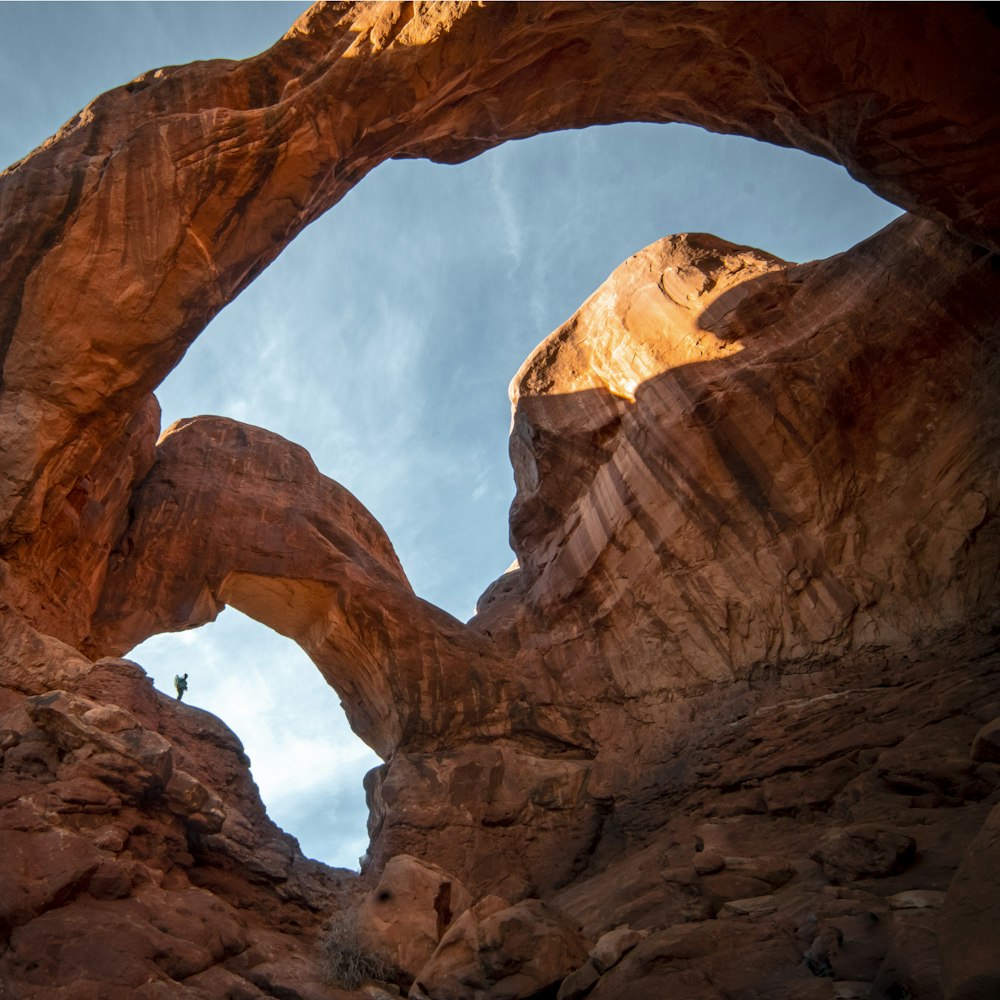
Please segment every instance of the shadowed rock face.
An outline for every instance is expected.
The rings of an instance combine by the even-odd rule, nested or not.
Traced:
[[[415,997],[560,995],[797,998],[939,996],[971,1000],[1000,990],[995,928],[997,764],[984,737],[1000,715],[997,642],[998,351],[997,36],[986,5],[408,4],[317,5],[261,57],[158,70],[102,97],[0,178],[0,626],[0,986],[19,999],[137,997],[342,997],[322,971],[323,922],[393,927],[391,948]],[[633,256],[528,358],[513,382],[511,537],[520,565],[491,587],[466,626],[414,596],[384,531],[353,496],[320,474],[304,450],[261,429],[207,416],[176,424],[157,444],[158,408],[150,393],[206,323],[308,224],[386,157],[424,156],[451,162],[534,132],[622,120],[685,121],[824,154],[914,214],[831,260],[797,266],[702,233],[667,238]],[[353,726],[387,761],[367,778],[372,842],[368,881],[309,862],[265,816],[238,740],[215,718],[157,695],[138,666],[117,658],[149,635],[206,623],[228,602],[297,640],[341,695]]]
[[[672,237],[630,258],[572,318],[538,347],[511,385],[514,411],[511,451],[518,488],[511,515],[511,535],[521,568],[516,598],[483,602],[478,626],[494,631],[493,618],[514,608],[552,672],[593,702],[592,677],[605,677],[603,695],[691,692],[781,665],[800,669],[866,645],[891,645],[952,624],[975,622],[987,629],[995,618],[997,433],[994,300],[1000,281],[992,256],[928,223],[905,217],[857,247],[828,261],[792,266],[710,237]],[[561,656],[559,636],[574,634],[573,652]]]

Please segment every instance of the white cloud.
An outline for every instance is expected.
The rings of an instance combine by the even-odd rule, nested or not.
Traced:
[[[519,215],[504,175],[503,163],[507,148],[502,146],[484,155],[490,188],[493,195],[502,230],[504,251],[511,261],[508,272],[509,276],[513,276],[521,264],[523,242],[522,231],[519,222]]]

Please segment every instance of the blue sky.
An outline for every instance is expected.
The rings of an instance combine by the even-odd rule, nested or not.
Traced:
[[[321,470],[353,491],[384,525],[418,594],[463,619],[472,616],[477,596],[511,563],[506,518],[514,487],[507,454],[508,383],[531,349],[575,310],[624,258],[669,233],[704,231],[800,262],[844,251],[900,214],[831,164],[804,154],[683,126],[623,125],[560,133],[508,144],[457,167],[405,160],[383,164],[297,239],[273,265],[210,325],[158,391],[165,425],[181,417],[214,412],[265,427],[307,447]],[[336,695],[295,645],[229,609],[213,625],[182,635],[153,638],[130,654],[171,694],[174,672],[190,673],[189,701],[222,717],[244,741],[270,815],[299,839],[308,855],[353,868],[367,843],[361,777],[378,759],[350,734]],[[155,66],[258,53],[282,34],[306,5],[297,3],[2,3],[0,7],[0,76],[6,112],[0,120],[0,160],[7,165],[24,155],[97,94]]]

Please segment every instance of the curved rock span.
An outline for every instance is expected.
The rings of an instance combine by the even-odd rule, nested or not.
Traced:
[[[131,522],[113,557],[85,652],[122,654],[153,634],[190,628],[211,621],[229,603],[300,643],[342,697],[354,729],[385,757],[401,743],[430,750],[446,742],[452,729],[503,725],[496,711],[504,681],[492,643],[414,595],[387,537],[370,513],[343,488],[320,474],[306,452],[274,434],[225,419],[202,417],[173,426],[161,438],[152,468],[132,498]]]
[[[63,997],[335,997],[393,982],[417,998],[668,995],[688,998],[983,998],[999,991],[997,803],[1000,798],[998,608],[998,383],[997,28],[986,5],[414,4],[317,5],[261,57],[156,70],[102,97],[0,178],[0,360],[0,611],[0,991],[25,1000]],[[179,422],[160,438],[153,390],[205,324],[303,228],[387,157],[425,156],[451,162],[536,131],[627,120],[690,122],[824,154],[912,213],[837,258],[799,265],[701,233],[668,237],[629,258],[525,363],[513,382],[511,542],[519,563],[483,595],[476,618],[464,625],[416,597],[384,532],[358,500],[320,473],[304,450],[264,430],[209,416]],[[371,853],[362,877],[311,862],[266,818],[239,742],[216,718],[160,696],[125,653],[147,636],[206,623],[230,603],[300,643],[341,697],[353,726],[386,760],[368,776]]]

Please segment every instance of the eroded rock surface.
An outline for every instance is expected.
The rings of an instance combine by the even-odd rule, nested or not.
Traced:
[[[135,426],[152,392],[208,321],[268,264],[299,230],[340,199],[365,173],[389,157],[427,157],[453,163],[506,140],[550,130],[627,120],[688,122],[796,147],[833,159],[881,194],[997,250],[998,189],[994,170],[976,166],[997,160],[994,96],[998,88],[997,32],[986,7],[696,4],[453,4],[317,4],[269,51],[240,63],[222,60],[156,70],[102,96],[0,178],[0,284],[7,290],[0,311],[2,467],[0,477],[0,543],[37,598],[31,619],[63,640],[80,641],[79,585],[100,576],[106,552],[98,525],[118,525],[149,444]],[[75,550],[72,575],[54,574],[51,558]]]
[[[297,844],[267,819],[239,740],[215,717],[157,694],[141,668],[127,660],[105,659],[93,663],[67,650],[60,679],[72,682],[76,693],[46,690],[48,678],[39,674],[37,692],[23,683],[0,687],[0,932],[0,983],[11,997],[38,1000],[70,995],[90,1000],[119,996],[258,996],[253,987],[264,963],[270,961],[269,982],[279,991],[313,980],[315,989],[295,995],[331,997],[322,973],[321,926],[329,915],[351,903],[356,876],[303,859]],[[49,669],[60,666],[57,649],[47,646]],[[157,990],[184,981],[168,995]]]
[[[136,998],[340,998],[324,945],[334,927],[373,950],[381,935],[397,967],[368,997],[401,987],[415,997],[625,997],[975,1000],[1000,982],[995,935],[998,675],[998,356],[997,29],[987,5],[411,4],[317,5],[261,57],[153,71],[100,98],[0,180],[0,637],[0,991],[21,1000]],[[700,233],[669,237],[635,255],[526,361],[514,381],[512,541],[520,564],[485,593],[475,620],[464,626],[414,596],[387,538],[358,500],[320,474],[304,451],[266,431],[211,417],[182,422],[157,444],[158,408],[150,393],[205,324],[303,228],[387,157],[465,158],[512,137],[617,120],[684,121],[795,146],[830,158],[914,213],[832,260],[798,265]],[[214,717],[161,696],[124,653],[145,636],[208,622],[228,602],[299,641],[343,699],[353,725],[387,760],[368,777],[372,850],[362,878],[310,862],[264,815],[240,742]]]
[[[587,716],[586,733],[607,758],[654,754],[652,730],[669,740],[677,726],[663,725],[676,697],[783,672],[806,673],[852,651],[905,644],[955,624],[988,632],[996,622],[998,436],[993,299],[999,289],[993,259],[927,223],[908,218],[828,262],[780,267],[749,250],[698,237],[668,239],[630,259],[571,320],[541,345],[513,382],[514,416],[511,451],[519,489],[511,512],[511,534],[521,567],[505,595],[488,595],[472,624],[517,651],[519,661],[540,659],[550,679],[546,694]],[[637,718],[652,722],[651,731],[628,725]]]

